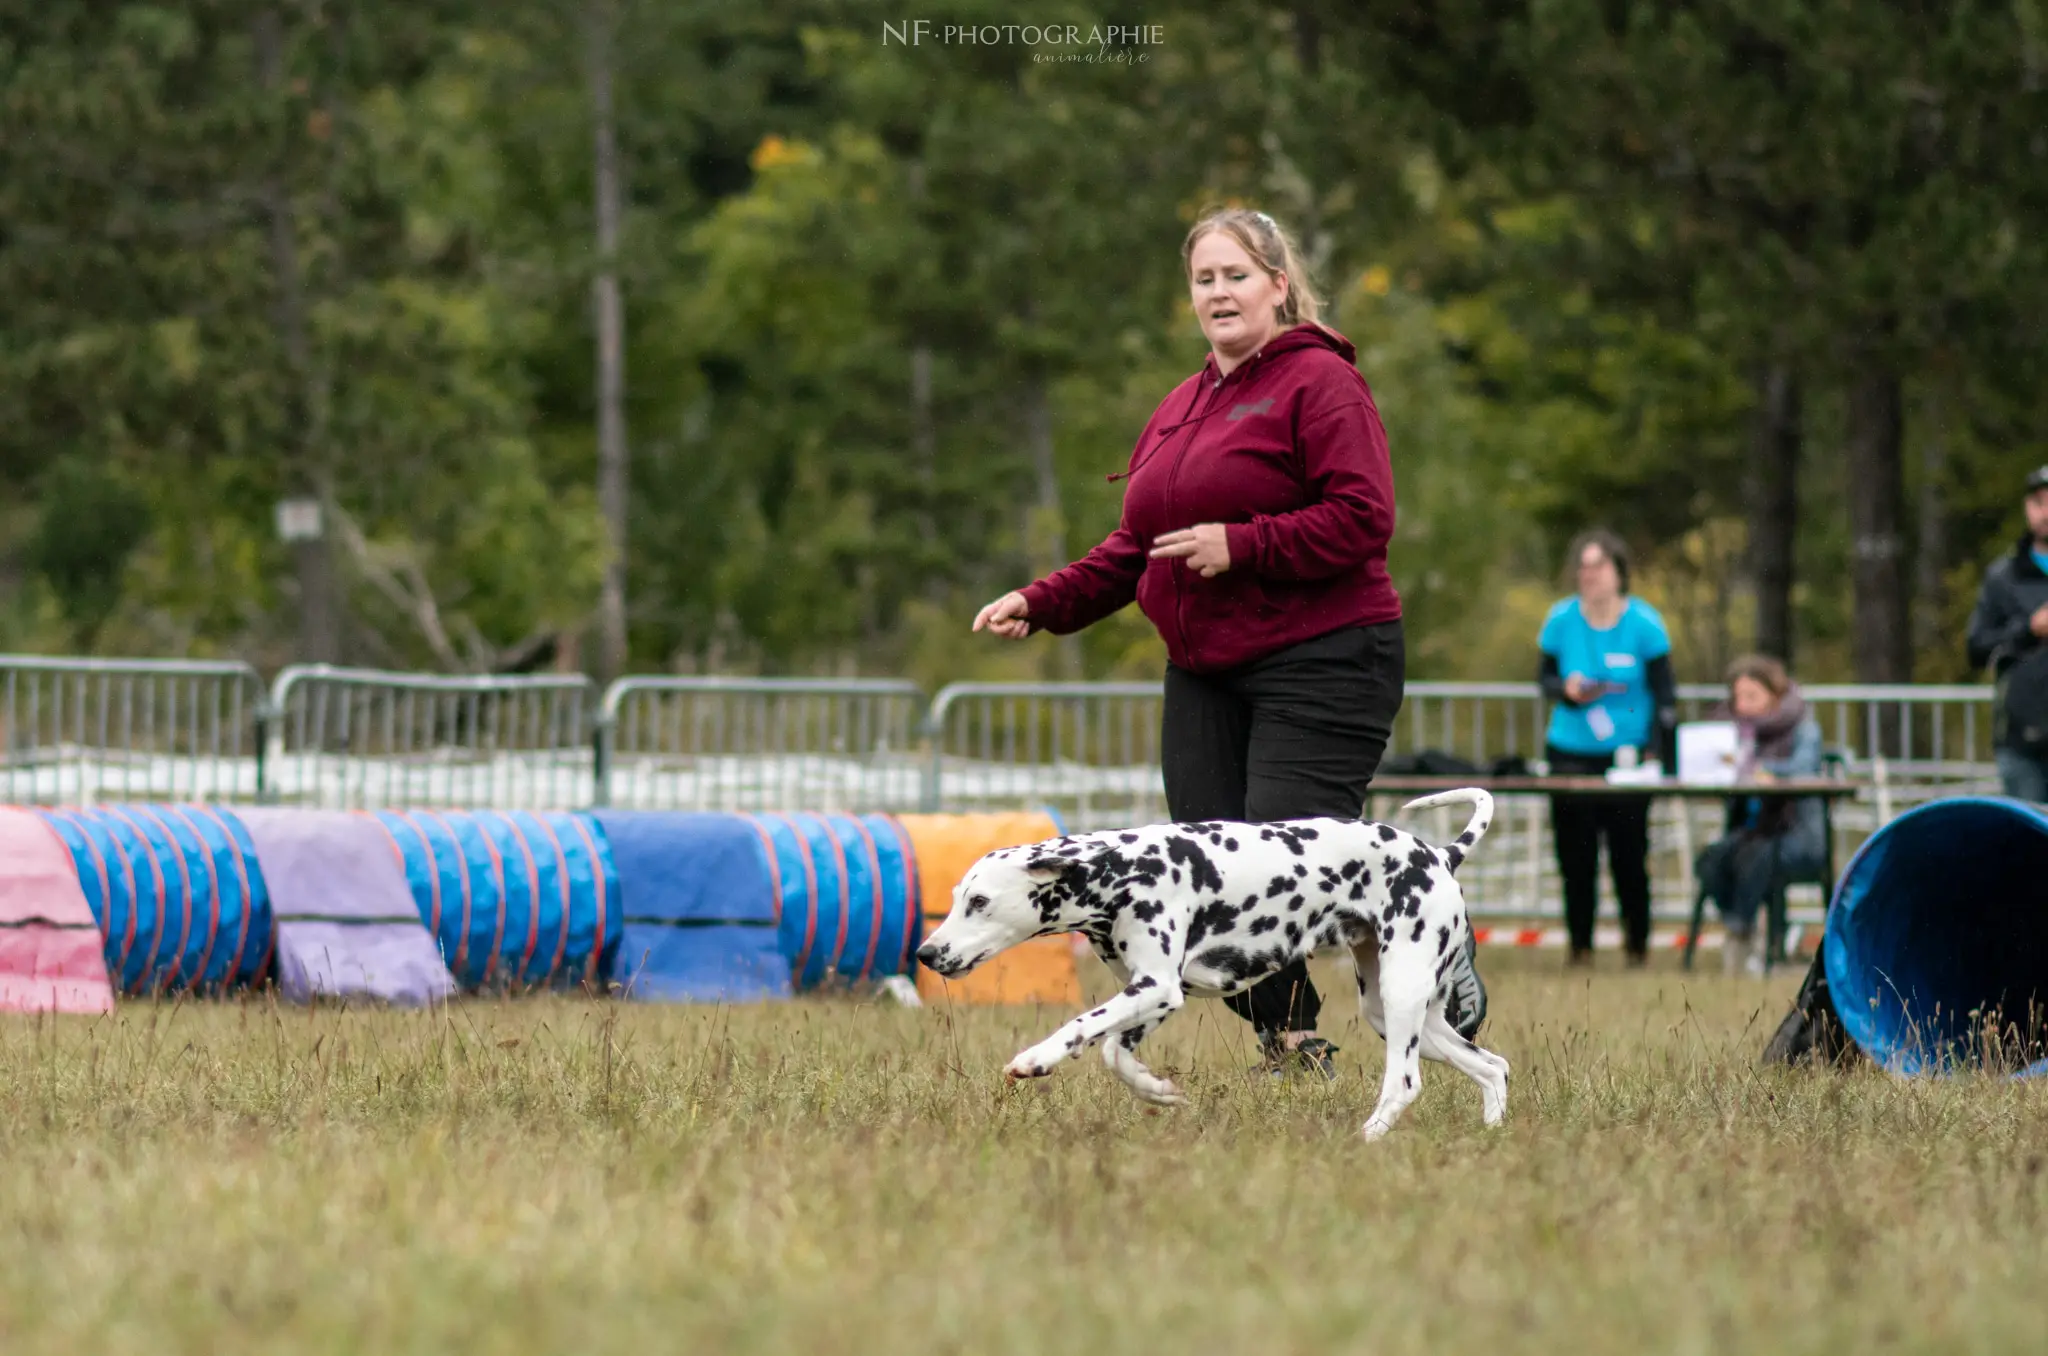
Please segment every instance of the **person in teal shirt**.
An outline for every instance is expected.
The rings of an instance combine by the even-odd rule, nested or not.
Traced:
[[[1655,608],[1628,593],[1628,556],[1617,535],[1597,528],[1575,538],[1566,558],[1578,590],[1552,607],[1539,634],[1539,684],[1552,705],[1545,756],[1554,775],[1603,775],[1626,748],[1639,760],[1660,759],[1668,768],[1675,762],[1676,692],[1667,629]],[[1650,796],[1551,796],[1554,845],[1563,888],[1571,965],[1591,964],[1600,842],[1605,839],[1623,926],[1625,953],[1631,966],[1646,962],[1650,927],[1648,859]]]

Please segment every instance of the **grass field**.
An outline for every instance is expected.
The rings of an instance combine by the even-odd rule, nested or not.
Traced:
[[[1191,1104],[1163,1115],[1138,1106],[1091,1055],[1040,1084],[1006,1089],[997,1072],[1008,1056],[1070,1014],[1024,1010],[901,1010],[840,1000],[716,1011],[551,1001],[464,1004],[434,1015],[296,1010],[269,1004],[125,1005],[113,1019],[0,1021],[0,1352],[118,1352],[1089,1352],[1803,1352],[2040,1350],[2048,1324],[2048,1090],[1980,1079],[1906,1085],[1874,1073],[1758,1072],[1754,1058],[1794,985],[1610,971],[1567,979],[1552,956],[1492,955],[1490,1043],[1516,1065],[1508,1125],[1482,1131],[1476,1089],[1448,1069],[1426,1064],[1426,1094],[1384,1144],[1357,1142],[1379,1074],[1379,1041],[1333,1000],[1344,1078],[1325,1089],[1250,1080],[1246,1031],[1219,1004],[1194,1003],[1146,1047],[1155,1066],[1180,1070]]]

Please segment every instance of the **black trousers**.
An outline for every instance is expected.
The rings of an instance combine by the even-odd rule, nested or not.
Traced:
[[[1317,817],[1359,818],[1403,698],[1406,645],[1399,620],[1378,625],[1339,630],[1227,672],[1197,675],[1169,665],[1165,682],[1162,759],[1168,809],[1175,820],[1269,821]],[[1297,962],[1224,1001],[1262,1033],[1314,1029],[1321,1003],[1304,964]]]
[[[1649,940],[1651,891],[1648,870],[1650,796],[1579,796],[1561,794],[1550,797],[1555,853],[1563,885],[1565,920],[1573,952],[1589,952],[1593,947],[1600,842],[1604,835],[1628,954],[1646,955]],[[1545,752],[1553,775],[1601,775],[1613,764],[1611,755],[1585,756],[1550,747]]]

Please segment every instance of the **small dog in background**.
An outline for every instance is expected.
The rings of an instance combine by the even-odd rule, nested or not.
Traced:
[[[1506,1112],[1509,1062],[1463,1036],[1445,1013],[1462,972],[1469,972],[1469,923],[1455,871],[1490,826],[1493,800],[1485,790],[1467,788],[1418,799],[1404,810],[1470,803],[1474,814],[1457,841],[1441,850],[1388,823],[1324,818],[1268,823],[1189,823],[1097,832],[995,851],[978,860],[957,887],[949,916],[918,950],[918,960],[946,978],[963,975],[999,952],[1033,936],[1079,931],[1124,984],[1122,991],[1016,1056],[1004,1070],[1011,1079],[1041,1077],[1091,1044],[1102,1041],[1105,1063],[1139,1098],[1162,1106],[1180,1103],[1180,1090],[1137,1059],[1136,1047],[1190,996],[1227,996],[1323,946],[1347,945],[1354,959],[1362,1016],[1387,1041],[1388,1057],[1380,1097],[1362,1132],[1367,1141],[1384,1136],[1420,1092],[1420,1057],[1447,1063],[1479,1084],[1484,1124],[1499,1124]]]

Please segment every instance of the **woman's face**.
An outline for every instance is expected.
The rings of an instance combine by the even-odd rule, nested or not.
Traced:
[[[1598,544],[1588,544],[1582,549],[1577,566],[1577,580],[1579,593],[1583,601],[1604,604],[1610,602],[1618,596],[1620,591],[1619,574],[1611,557]]]
[[[1197,241],[1189,257],[1189,278],[1192,303],[1208,342],[1219,356],[1245,357],[1263,347],[1280,329],[1276,311],[1287,295],[1288,284],[1284,274],[1268,274],[1256,263],[1232,234],[1222,230],[1211,230]]]
[[[1736,717],[1753,721],[1768,716],[1776,709],[1779,699],[1767,685],[1747,675],[1737,677],[1731,684],[1731,704]]]

